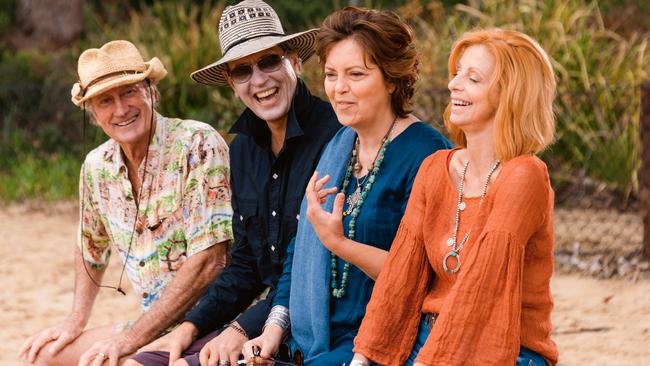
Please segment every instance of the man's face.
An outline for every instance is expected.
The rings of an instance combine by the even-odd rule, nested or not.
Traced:
[[[151,90],[147,90],[146,84],[141,82],[113,88],[97,96],[93,97],[90,101],[95,121],[107,135],[123,147],[138,148],[142,146],[146,148],[150,132],[150,122],[152,114],[152,95]]]
[[[298,57],[293,54],[288,54],[278,46],[271,48],[228,63],[228,82],[242,102],[248,107],[260,118],[269,123],[277,123],[286,121],[286,117],[291,106],[297,83],[297,76],[299,72]],[[251,73],[249,79],[245,81],[247,69]]]

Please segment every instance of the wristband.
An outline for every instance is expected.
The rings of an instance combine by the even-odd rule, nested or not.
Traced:
[[[235,321],[231,321],[228,326],[248,339],[249,339],[249,337],[245,330],[235,323]]]

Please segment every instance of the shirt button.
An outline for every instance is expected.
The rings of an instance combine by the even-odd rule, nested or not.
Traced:
[[[271,251],[275,251],[275,246],[273,245],[271,245],[270,249],[271,247]]]
[[[276,217],[274,216],[276,216],[276,211],[272,211],[272,216]]]
[[[276,173],[275,172],[272,176],[272,177],[275,181],[278,177],[278,174]]]
[[[140,267],[144,267],[145,266],[145,262],[144,261],[140,261],[139,264]]]
[[[243,221],[243,217],[244,216],[240,215],[240,221]]]
[[[148,294],[149,293],[146,292],[142,293],[142,297],[145,298],[149,297],[148,296]]]
[[[300,220],[300,216],[298,213],[296,216],[296,220],[299,221]]]

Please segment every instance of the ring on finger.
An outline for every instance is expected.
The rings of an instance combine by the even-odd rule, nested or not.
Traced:
[[[228,360],[219,360],[218,363],[219,366],[231,366],[231,362]]]
[[[106,356],[103,352],[99,352],[98,355],[99,356],[103,359],[107,357]]]

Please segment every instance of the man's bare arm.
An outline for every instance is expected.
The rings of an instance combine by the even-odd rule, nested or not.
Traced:
[[[182,265],[175,277],[162,293],[160,299],[153,304],[150,310],[141,316],[131,328],[124,331],[121,336],[130,346],[130,351],[133,352],[158,336],[163,331],[183,317],[186,312],[196,303],[207,287],[223,270],[226,264],[227,250],[225,243],[219,243],[192,256]]]
[[[96,342],[81,355],[78,366],[88,366],[99,360],[103,360],[112,366],[116,366],[120,359],[136,352],[139,348],[152,340],[183,316],[194,305],[210,282],[223,271],[226,263],[227,253],[227,246],[223,243],[219,243],[194,255],[187,260],[178,271],[173,279],[163,291],[160,298],[153,304],[151,308],[138,319],[132,327],[114,336]]]
[[[22,346],[19,352],[21,357],[26,357],[31,363],[35,360],[42,347],[51,341],[55,341],[50,348],[50,352],[55,355],[66,346],[78,338],[88,322],[95,299],[98,293],[99,289],[88,276],[89,274],[94,278],[97,283],[100,283],[105,272],[105,268],[97,269],[86,263],[87,273],[86,272],[80,250],[76,247],[74,255],[75,283],[73,306],[72,311],[61,324],[48,328],[30,337]]]
[[[99,291],[99,287],[95,283],[100,284],[106,270],[106,266],[100,269],[95,269],[90,264],[85,263],[80,250],[76,247],[74,260],[75,270],[75,285],[73,305],[73,309],[70,315],[85,327],[90,317],[93,305]]]

